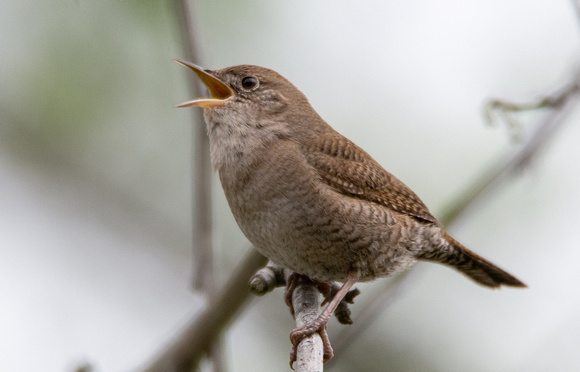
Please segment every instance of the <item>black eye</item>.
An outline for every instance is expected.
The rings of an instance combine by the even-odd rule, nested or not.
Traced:
[[[252,77],[244,77],[242,80],[242,87],[245,89],[251,89],[257,86],[258,85],[258,81],[256,78]]]

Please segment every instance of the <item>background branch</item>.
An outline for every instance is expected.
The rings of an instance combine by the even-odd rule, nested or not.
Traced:
[[[539,123],[533,133],[517,147],[501,157],[468,187],[465,192],[455,199],[441,216],[440,220],[445,226],[449,226],[459,218],[461,214],[502,180],[505,176],[515,173],[530,163],[549,142],[557,131],[565,121],[565,119],[577,103],[579,87],[577,74],[565,88],[551,95],[549,100],[553,104],[542,106],[555,109],[550,116]],[[526,104],[520,106],[512,104],[507,105],[504,103],[499,106],[504,110],[515,111],[514,107],[519,107],[518,111],[524,110],[520,107],[525,107],[536,110],[537,106]],[[491,100],[492,104],[497,106],[497,102],[504,102],[497,100]],[[549,99],[542,99],[543,103]]]
[[[204,294],[211,307],[214,303],[215,287],[212,236],[212,190],[211,185],[212,173],[210,161],[209,142],[205,132],[205,124],[203,120],[203,110],[190,110],[192,117],[192,224],[192,285],[194,289]],[[203,65],[199,43],[194,27],[193,13],[188,0],[175,0],[174,5],[185,55],[187,60],[199,65]],[[225,370],[224,361],[224,347],[222,338],[217,338],[210,349],[206,350],[212,362],[214,372],[220,372]],[[200,80],[188,75],[188,86],[192,97],[201,97],[203,90],[203,86]]]
[[[193,132],[192,137],[193,144],[192,149],[192,180],[193,188],[192,192],[193,240],[193,287],[203,292],[211,292],[213,280],[212,237],[211,238],[212,226],[211,184],[212,173],[210,161],[209,144],[205,130],[205,125],[203,119],[203,110],[189,110],[193,116],[192,121]],[[194,29],[193,13],[190,8],[188,0],[175,0],[175,12],[183,41],[182,43],[187,60],[202,66],[200,55],[200,47]],[[192,97],[202,96],[203,86],[200,80],[188,74],[187,83]]]
[[[212,305],[205,308],[161,353],[158,357],[141,371],[148,372],[189,372],[197,369],[203,355],[212,348],[216,340],[239,313],[249,297],[248,283],[251,276],[261,267],[266,264],[267,259],[258,253],[255,249],[251,249],[224,287],[216,297],[215,301]]]

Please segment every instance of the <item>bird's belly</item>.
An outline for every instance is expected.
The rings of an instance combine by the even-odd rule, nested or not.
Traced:
[[[333,190],[305,190],[297,188],[279,193],[273,197],[254,194],[244,196],[236,202],[230,204],[237,222],[246,236],[261,253],[279,265],[317,280],[332,281],[343,281],[349,272],[357,271],[361,281],[367,281],[404,270],[417,261],[405,243],[405,237],[414,226],[408,226],[408,219],[403,218],[397,213],[379,205],[335,193]],[[292,200],[301,200],[298,205]],[[247,205],[252,205],[250,214]]]

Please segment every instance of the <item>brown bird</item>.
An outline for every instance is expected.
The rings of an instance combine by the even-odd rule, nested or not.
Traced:
[[[412,190],[385,169],[366,152],[336,131],[317,114],[304,94],[285,78],[273,70],[251,65],[242,65],[211,71],[187,62],[175,60],[196,73],[209,89],[212,98],[199,99],[181,104],[176,107],[203,107],[209,137],[212,165],[218,172],[230,208],[241,230],[262,254],[277,264],[317,281],[343,283],[342,287],[315,321],[291,332],[291,340],[294,348],[290,358],[295,358],[295,349],[301,339],[316,332],[323,338],[326,360],[333,356],[325,330],[327,322],[344,296],[356,281],[369,281],[405,270],[420,260],[440,263],[456,269],[481,285],[493,288],[503,286],[526,287],[524,283],[492,263],[468,249],[449,235]]]

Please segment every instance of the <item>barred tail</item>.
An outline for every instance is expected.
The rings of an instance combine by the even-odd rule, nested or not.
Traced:
[[[478,283],[491,288],[498,288],[503,285],[522,288],[528,287],[522,282],[496,265],[468,249],[445,232],[444,238],[448,244],[435,252],[430,252],[417,258],[436,262],[450,266],[456,269]]]

